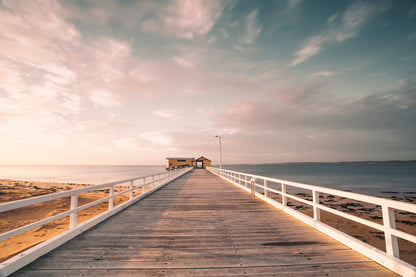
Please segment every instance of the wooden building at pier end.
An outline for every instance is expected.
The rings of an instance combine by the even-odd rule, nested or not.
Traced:
[[[201,168],[205,169],[207,166],[211,166],[211,160],[208,159],[202,156],[197,159],[193,158],[173,157],[168,157],[166,158],[167,162],[166,166],[166,170],[169,170],[179,168],[188,167]]]

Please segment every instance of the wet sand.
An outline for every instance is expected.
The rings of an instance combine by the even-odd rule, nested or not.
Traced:
[[[67,197],[62,199],[47,202],[6,212],[0,214],[0,234],[25,225],[54,215],[69,209],[71,200]],[[68,229],[69,217],[55,221],[0,242],[0,261],[3,261],[64,231]],[[0,180],[0,203],[56,192],[88,186],[87,184],[77,184]],[[383,232],[368,227],[321,210],[321,220],[325,223],[342,231],[356,238],[383,250],[385,249]],[[380,207],[370,204],[330,195],[320,195],[320,202],[329,207],[368,219],[382,224]],[[396,211],[396,224],[398,229],[416,235],[416,214],[400,211]],[[416,266],[416,245],[406,241],[399,240],[400,254],[402,259]],[[78,213],[78,224],[108,209],[108,203],[104,202]],[[86,204],[104,197],[108,196],[108,190],[103,189],[81,194],[79,198],[79,205]],[[297,210],[311,216],[313,211],[309,206],[289,199],[288,205]],[[405,202],[416,203],[416,197],[400,197],[392,196],[391,199]],[[115,206],[127,200],[128,194],[115,199]],[[311,200],[311,196],[304,193],[295,194],[304,199]],[[269,194],[279,202],[279,195]],[[116,187],[116,191],[121,191],[123,187]]]

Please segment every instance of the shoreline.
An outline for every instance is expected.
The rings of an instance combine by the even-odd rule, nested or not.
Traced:
[[[5,232],[68,210],[70,206],[70,201],[67,197],[60,199],[46,202],[2,213],[0,220],[0,234]],[[68,229],[69,216],[47,224],[0,242],[1,251],[0,255],[0,263],[5,260]],[[42,182],[20,180],[0,179],[0,203],[68,190],[90,186],[85,184]],[[354,237],[384,251],[384,236],[382,232],[321,210],[321,221]],[[380,208],[370,204],[332,195],[321,195],[320,199],[321,203],[329,207],[382,224]],[[411,234],[416,235],[416,214],[396,211],[396,222],[397,228]],[[416,266],[416,245],[410,242],[399,240],[401,259]],[[108,201],[78,212],[78,224],[108,209]],[[79,201],[80,206],[107,196],[107,189],[102,189],[80,194]],[[289,198],[288,205],[298,211],[311,216],[313,208]],[[395,196],[392,190],[388,192],[394,195],[382,197],[398,201],[416,203],[416,196]],[[115,206],[129,199],[127,194],[116,198],[114,202]],[[295,193],[293,194],[306,200],[311,200],[311,195],[304,193]],[[279,195],[274,195],[273,198],[279,201]],[[120,186],[117,191],[122,191],[124,186]]]

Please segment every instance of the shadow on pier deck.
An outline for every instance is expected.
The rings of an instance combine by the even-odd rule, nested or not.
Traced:
[[[239,189],[205,170],[194,170],[123,211],[117,214],[18,271],[13,276],[184,276],[188,275],[197,276],[263,275],[280,276],[397,276],[390,271],[316,230]]]

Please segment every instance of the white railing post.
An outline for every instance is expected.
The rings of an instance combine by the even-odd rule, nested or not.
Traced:
[[[255,195],[255,182],[256,180],[253,176],[253,179],[252,177],[250,181],[251,185],[251,196],[254,197]]]
[[[264,183],[264,196],[267,197],[268,197],[268,188],[267,190],[268,184],[268,182],[265,178]]]
[[[110,185],[109,193],[109,197],[112,197],[109,200],[109,210],[112,210],[114,206],[114,197],[113,199],[114,193],[114,185],[112,185],[111,187]]]
[[[152,178],[152,183],[151,187],[153,188],[155,184],[155,175],[153,175]]]
[[[315,190],[312,191],[313,203],[313,212],[314,218],[315,220],[320,221],[320,209],[318,208],[319,202],[320,204],[319,197],[319,192]]]
[[[282,196],[282,204],[283,206],[287,206],[286,188],[286,184],[282,183],[281,182]]]
[[[71,195],[70,200],[70,210],[73,211],[70,216],[69,229],[72,229],[76,227],[77,223],[77,218],[78,200],[78,194],[73,194],[75,195]]]
[[[384,232],[386,248],[386,252],[391,255],[392,255],[397,258],[399,258],[399,250],[397,237],[391,234],[391,229],[395,229],[396,227],[395,220],[394,209],[389,207],[386,205],[382,205],[382,214],[383,218]]]
[[[247,187],[248,186],[247,181],[247,175],[244,175],[244,181],[245,179],[244,184],[244,186]]]
[[[129,194],[129,198],[130,200],[133,199],[133,189],[132,191],[133,187],[133,181],[130,181],[130,190],[131,190]]]

